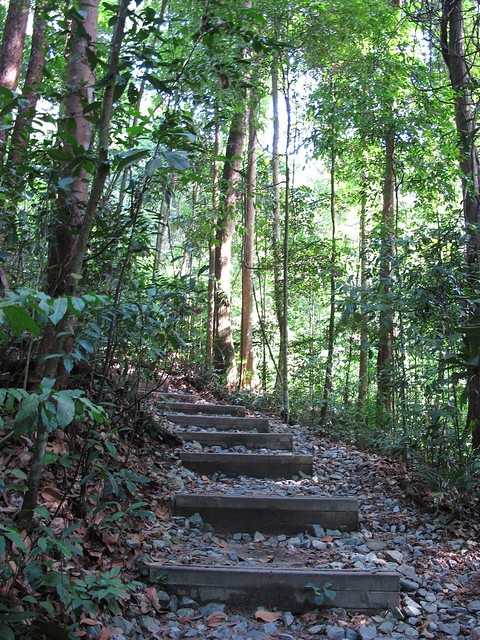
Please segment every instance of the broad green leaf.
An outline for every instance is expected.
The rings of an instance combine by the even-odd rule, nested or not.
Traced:
[[[177,170],[184,170],[190,167],[190,163],[187,154],[183,151],[165,150],[163,154],[169,166],[170,167]]]
[[[56,326],[64,317],[68,307],[68,298],[58,298],[54,300],[53,309],[53,313],[49,317],[51,321]]]
[[[28,549],[20,534],[17,530],[9,528],[3,528],[3,535],[19,548],[22,552],[27,553]]]
[[[24,430],[34,429],[36,427],[38,419],[39,397],[35,394],[31,394],[22,400],[18,411],[15,417],[14,424],[16,428],[23,431]]]
[[[75,416],[75,403],[73,399],[69,396],[60,392],[57,396],[57,411],[56,416],[59,427],[65,427],[69,425],[73,420]]]
[[[16,305],[3,308],[3,312],[12,332],[16,335],[20,335],[24,331],[28,331],[37,337],[41,331],[40,327],[23,307]]]

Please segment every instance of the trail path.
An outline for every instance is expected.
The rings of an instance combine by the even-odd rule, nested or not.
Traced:
[[[405,499],[399,483],[401,465],[350,446],[316,438],[300,427],[292,428],[270,419],[268,438],[253,448],[242,428],[246,418],[237,415],[238,427],[229,424],[228,432],[238,440],[244,432],[246,445],[198,443],[194,434],[216,433],[215,442],[221,442],[222,425],[215,424],[215,428],[196,424],[196,412],[206,415],[234,414],[236,409],[205,407],[199,401],[198,409],[179,405],[186,424],[171,424],[177,434],[188,433],[183,449],[184,463],[171,466],[166,485],[175,499],[176,516],[150,532],[144,580],[156,583],[157,616],[139,616],[126,638],[214,638],[218,640],[291,640],[303,639],[356,640],[427,638],[438,640],[449,638],[480,640],[480,549],[477,526],[453,522],[446,526],[444,516],[427,513]],[[290,459],[289,466],[264,470],[264,474],[287,477],[255,478],[246,475],[228,477],[235,472],[235,464],[223,474],[215,470],[215,460],[205,466],[204,456],[230,454]],[[288,498],[259,509],[239,497]],[[299,458],[304,466],[310,455],[312,467],[310,474],[292,467]],[[175,404],[158,407],[169,419],[176,413]],[[298,507],[301,497],[308,497],[315,510]],[[349,497],[347,507],[333,504],[338,498]],[[324,602],[321,610],[314,604],[315,595]],[[186,468],[200,464],[199,473]],[[282,449],[272,448],[283,439]],[[306,585],[317,585],[317,592]]]

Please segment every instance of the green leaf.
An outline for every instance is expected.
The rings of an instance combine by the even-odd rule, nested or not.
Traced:
[[[8,528],[3,528],[3,535],[19,548],[22,552],[27,553],[28,549],[20,535],[17,530]]]
[[[121,152],[116,155],[116,169],[120,171],[132,164],[148,156],[149,152],[148,149],[142,148],[134,148]]]
[[[54,300],[53,309],[53,313],[49,317],[51,321],[56,326],[64,317],[68,307],[68,302],[67,298],[58,298]]]
[[[73,420],[75,416],[75,402],[71,397],[60,392],[57,396],[57,411],[56,416],[59,427],[65,427],[69,425]]]
[[[65,193],[70,193],[75,180],[73,177],[69,176],[60,179],[57,184],[57,188]]]
[[[190,167],[190,163],[187,154],[183,151],[165,150],[163,154],[169,166],[174,169],[179,170],[184,170]]]
[[[20,407],[15,417],[14,424],[17,429],[24,430],[32,429],[36,427],[38,419],[39,397],[35,394],[31,394],[22,400]]]
[[[72,297],[70,300],[73,308],[76,313],[79,314],[83,311],[86,305],[84,300],[82,298],[78,297]]]
[[[55,617],[56,613],[54,608],[51,602],[49,601],[41,601],[39,604],[52,618]]]
[[[41,331],[40,327],[27,312],[23,307],[16,305],[3,308],[3,312],[13,333],[18,336],[24,331],[28,331],[37,337]]]

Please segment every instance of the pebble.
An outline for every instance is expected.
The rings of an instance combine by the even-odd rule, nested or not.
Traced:
[[[345,636],[345,631],[342,627],[334,626],[327,626],[326,631],[326,633],[328,640],[344,640]]]
[[[364,625],[358,629],[358,632],[360,636],[361,640],[373,640],[376,638],[377,634],[377,629],[375,626],[371,625]]]
[[[457,622],[453,622],[451,623],[440,623],[438,628],[442,632],[450,636],[457,636],[459,635],[461,630],[460,628],[460,624]]]

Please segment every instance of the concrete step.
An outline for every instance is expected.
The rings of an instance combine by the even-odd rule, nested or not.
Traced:
[[[254,610],[259,607],[272,608],[297,613],[319,607],[337,607],[352,610],[380,610],[393,609],[399,605],[399,575],[385,572],[296,569],[280,567],[253,566],[238,568],[234,566],[209,567],[180,565],[164,565],[156,563],[145,563],[144,570],[153,583],[161,582],[162,587],[180,596],[187,596],[200,603],[219,602],[235,608]],[[318,589],[317,594],[324,594],[323,602],[319,604],[315,602],[315,592],[312,587]]]
[[[197,398],[193,394],[184,392],[170,392],[160,391],[157,395],[160,399],[166,401],[171,402],[190,403],[194,403]]]
[[[216,530],[226,532],[239,532],[296,533],[305,531],[315,524],[330,529],[337,529],[345,531],[358,529],[358,503],[355,498],[345,497],[319,497],[311,496],[289,497],[270,496],[266,497],[259,495],[254,496],[193,494],[177,494],[174,499],[174,516],[190,516],[198,512],[205,521],[214,526]]]
[[[173,402],[166,401],[157,404],[158,409],[168,412],[190,414],[224,415],[239,416],[245,416],[246,412],[245,407],[233,405],[221,405],[205,403]]]
[[[242,417],[218,415],[184,415],[173,413],[165,413],[164,416],[170,421],[177,424],[187,426],[196,426],[208,428],[213,428],[223,430],[257,431],[264,433],[269,432],[269,424],[268,420],[264,418],[248,417]]]
[[[231,477],[242,475],[260,478],[289,478],[302,472],[307,475],[313,475],[313,457],[306,455],[280,454],[254,454],[218,453],[198,453],[182,452],[180,456],[183,465],[188,468],[200,474],[210,475],[216,472],[220,472]]]
[[[184,440],[188,442],[195,441],[207,446],[221,446],[225,448],[236,446],[244,446],[250,449],[261,449],[284,450],[291,451],[293,448],[293,435],[284,433],[224,432],[213,432],[184,431],[176,433]]]

